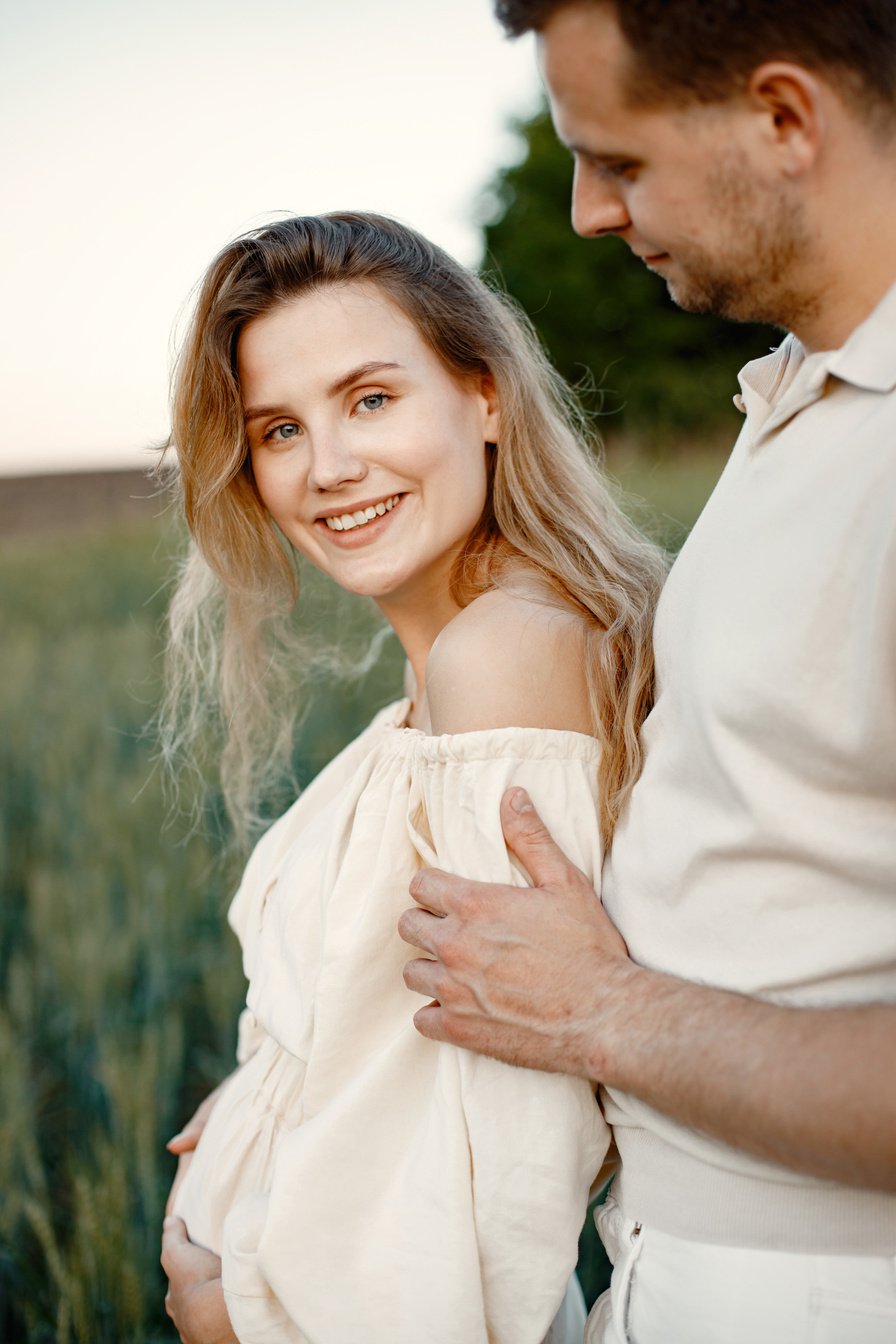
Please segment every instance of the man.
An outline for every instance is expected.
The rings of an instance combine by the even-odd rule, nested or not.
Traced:
[[[407,964],[406,983],[434,1001],[416,1014],[420,1032],[531,1067],[580,1073],[599,1082],[623,1162],[600,1226],[615,1266],[612,1291],[591,1313],[589,1341],[700,1344],[821,1340],[853,1344],[896,1339],[896,40],[894,0],[816,0],[810,8],[791,0],[498,0],[496,11],[512,35],[534,28],[557,131],[574,156],[573,225],[584,236],[620,235],[687,309],[776,323],[794,334],[740,375],[744,428],[716,491],[672,570],[656,616],[657,700],[644,728],[645,766],[621,819],[604,874],[603,906],[553,843],[521,790],[504,798],[505,836],[535,884],[531,889],[487,887],[429,870],[416,877],[401,935],[427,955]]]

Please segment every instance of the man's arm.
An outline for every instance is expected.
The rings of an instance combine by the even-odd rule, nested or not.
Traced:
[[[584,876],[559,851],[522,789],[510,791],[501,807],[505,838],[535,883],[531,889],[477,884],[433,870],[420,872],[410,888],[421,908],[405,912],[399,926],[402,937],[432,958],[409,961],[404,975],[409,987],[435,1000],[415,1015],[420,1033],[530,1067],[580,1074],[627,1092],[682,1123],[760,1157],[849,1185],[896,1191],[896,1005],[880,1004],[828,1009],[789,1008],[696,984],[636,966]]]

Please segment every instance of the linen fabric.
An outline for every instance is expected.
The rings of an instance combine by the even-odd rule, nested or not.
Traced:
[[[678,1238],[623,1217],[612,1195],[596,1213],[600,1233],[614,1266],[612,1286],[598,1301],[588,1319],[586,1344],[780,1344],[891,1344],[896,1337],[896,1257],[780,1253],[771,1249],[719,1246]]]
[[[670,572],[655,622],[658,698],[643,730],[645,762],[604,871],[603,902],[637,963],[677,976],[781,1004],[820,1008],[896,1000],[896,286],[839,350],[808,355],[794,338],[741,372],[743,430],[713,495]],[[767,1163],[683,1127],[631,1097],[610,1088],[604,1100],[623,1164],[616,1192],[625,1216],[684,1239],[757,1247],[867,1255],[896,1253],[896,1196],[842,1187]]]
[[[590,1188],[608,1146],[608,1131],[587,1081],[520,1069],[422,1038],[411,1021],[422,1000],[403,984],[402,967],[412,952],[397,936],[397,918],[409,904],[408,883],[421,863],[492,881],[526,882],[504,845],[498,811],[502,792],[513,783],[525,786],[569,855],[595,880],[602,858],[595,822],[598,745],[584,734],[515,728],[433,738],[403,727],[407,702],[386,709],[315,781],[257,845],[231,908],[230,921],[241,942],[249,988],[239,1050],[244,1060],[212,1112],[176,1204],[192,1238],[222,1255],[224,1292],[236,1334],[244,1344],[420,1344],[541,1344],[559,1311],[575,1261]],[[550,1336],[557,1344],[581,1341],[582,1311],[575,1334],[573,1302]]]

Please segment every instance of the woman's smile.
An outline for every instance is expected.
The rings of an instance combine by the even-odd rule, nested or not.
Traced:
[[[393,513],[405,497],[405,493],[396,493],[370,502],[363,502],[348,506],[341,512],[328,512],[316,518],[316,525],[326,529],[330,541],[342,547],[368,543],[382,535]]]

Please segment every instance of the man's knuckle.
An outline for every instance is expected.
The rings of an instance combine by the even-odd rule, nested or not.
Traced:
[[[453,980],[446,976],[435,987],[435,996],[442,1007],[449,1016],[453,1015],[463,1000],[463,992],[460,986]]]
[[[440,961],[444,966],[461,969],[466,963],[466,939],[461,929],[446,930],[439,942],[439,955]]]
[[[422,985],[426,978],[427,967],[424,963],[424,959],[418,958],[408,962],[404,965],[402,973],[405,984],[410,988],[415,989]]]
[[[467,1014],[461,1011],[458,1006],[450,1004],[447,1008],[443,1005],[443,1026],[446,1037],[454,1044],[463,1048],[467,1048],[475,1043],[475,1029],[473,1023]]]
[[[455,895],[454,906],[454,912],[461,923],[474,923],[482,916],[484,904],[481,888],[475,884],[469,883],[458,889]]]
[[[474,937],[482,931],[487,930],[493,920],[500,915],[509,900],[512,906],[519,898],[519,888],[510,884],[471,883],[465,892],[463,900],[457,911],[458,923],[462,929],[471,930]]]
[[[399,918],[397,928],[400,937],[405,941],[411,941],[410,935],[413,933],[412,911],[405,911]]]

